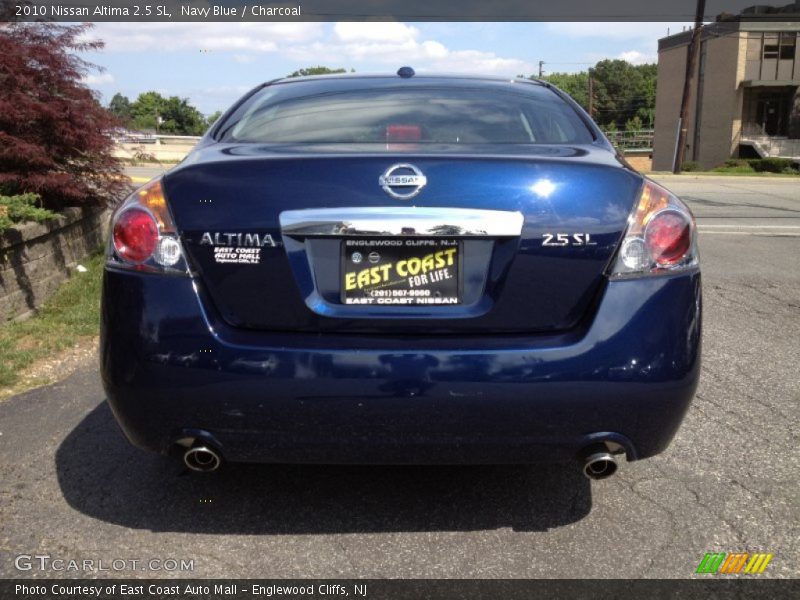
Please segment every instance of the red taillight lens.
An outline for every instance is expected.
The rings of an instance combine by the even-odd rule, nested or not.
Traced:
[[[141,263],[152,255],[157,245],[159,234],[156,222],[149,212],[136,208],[131,208],[119,214],[113,228],[113,240],[115,249],[121,259],[133,263]]]
[[[669,266],[677,263],[683,259],[691,247],[691,223],[684,214],[672,210],[668,210],[656,214],[646,225],[645,234],[645,241],[648,249],[654,261],[661,266]]]

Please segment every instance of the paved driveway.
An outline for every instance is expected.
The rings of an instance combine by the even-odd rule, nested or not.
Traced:
[[[94,363],[62,382],[0,403],[0,576],[55,576],[57,571],[15,571],[13,558],[20,554],[50,554],[53,558],[102,560],[193,559],[195,570],[181,574],[199,577],[689,577],[706,551],[762,551],[775,553],[765,575],[798,577],[800,368],[800,185],[796,180],[719,178],[665,178],[665,183],[689,200],[698,217],[704,281],[705,321],[703,371],[697,397],[676,440],[666,453],[649,461],[622,465],[617,477],[591,484],[574,469],[554,466],[534,467],[423,468],[231,466],[214,476],[188,476],[177,464],[132,448],[124,441],[105,403]],[[163,570],[103,574],[163,576]]]

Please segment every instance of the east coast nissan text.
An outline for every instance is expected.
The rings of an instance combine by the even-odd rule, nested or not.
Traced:
[[[612,475],[618,456],[630,461],[656,455],[668,446],[689,406],[700,374],[701,290],[693,215],[677,197],[629,168],[583,110],[558,89],[537,81],[418,75],[405,67],[394,76],[335,76],[277,80],[257,87],[226,112],[181,164],[134,192],[114,213],[103,286],[101,369],[109,404],[126,435],[136,446],[163,453],[179,452],[190,469],[211,472],[225,460],[248,462],[397,464],[512,463],[577,460],[589,478]]]

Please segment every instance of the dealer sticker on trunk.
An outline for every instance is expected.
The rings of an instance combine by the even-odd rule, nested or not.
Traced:
[[[374,239],[348,239],[343,241],[341,260],[342,268],[341,293],[342,303],[350,305],[451,305],[460,303],[460,245],[458,241],[445,239],[415,239],[378,238]]]
[[[214,261],[218,264],[261,264],[261,251],[263,247],[277,247],[282,243],[275,240],[270,233],[233,232],[203,232],[200,241],[200,245],[213,247],[213,253]]]

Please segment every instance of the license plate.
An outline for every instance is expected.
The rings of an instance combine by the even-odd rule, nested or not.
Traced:
[[[461,257],[461,245],[457,240],[439,239],[394,238],[364,239],[344,239],[341,244],[341,300],[346,305],[452,305],[461,303],[460,265]]]

